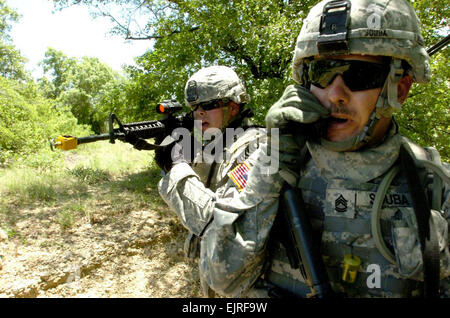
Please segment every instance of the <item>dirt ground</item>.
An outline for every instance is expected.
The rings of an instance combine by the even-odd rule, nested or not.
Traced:
[[[184,261],[183,245],[186,232],[175,217],[162,217],[160,211],[154,210],[126,211],[113,217],[94,215],[89,218],[85,217],[68,230],[62,231],[55,220],[56,214],[53,208],[21,211],[22,218],[16,225],[20,236],[9,237],[0,228],[0,298],[21,297],[83,298],[98,297],[103,298],[118,297],[122,298],[137,297],[201,297],[198,275],[197,265]]]

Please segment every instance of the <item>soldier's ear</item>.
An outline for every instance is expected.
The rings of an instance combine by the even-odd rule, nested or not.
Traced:
[[[407,97],[411,86],[413,82],[413,80],[411,76],[409,75],[405,75],[398,83],[398,102],[401,104],[403,104]]]
[[[232,101],[231,101],[229,105],[230,107],[230,111],[231,117],[235,117],[239,112],[239,108],[240,106],[236,103]]]

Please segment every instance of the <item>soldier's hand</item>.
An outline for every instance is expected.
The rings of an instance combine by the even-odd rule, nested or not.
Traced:
[[[187,161],[184,154],[184,149],[182,143],[183,142],[178,142],[174,144],[171,151],[172,161],[172,165],[179,164],[177,163],[187,162]]]
[[[276,136],[269,134],[268,146],[269,146],[271,155],[274,160],[278,160],[280,174],[287,182],[293,186],[295,186],[299,176],[299,172],[302,162],[302,150],[305,146],[306,138],[301,134],[296,135],[291,133],[285,133],[281,132],[281,134]],[[275,142],[273,138],[278,138]]]
[[[308,89],[298,85],[291,85],[287,87],[282,96],[269,110],[266,116],[266,128],[284,128],[291,123],[310,124],[315,122],[322,118],[328,117],[330,113]]]
[[[184,152],[183,148],[182,141],[177,141],[179,142],[174,141],[166,146],[155,149],[155,160],[159,167],[167,173],[175,164],[183,162],[187,162]],[[169,136],[165,138],[173,138]],[[165,140],[161,143],[165,143],[166,139]]]
[[[144,139],[136,137],[135,135],[131,133],[127,133],[125,136],[125,141],[131,144],[135,149],[140,150],[148,149],[148,144]]]

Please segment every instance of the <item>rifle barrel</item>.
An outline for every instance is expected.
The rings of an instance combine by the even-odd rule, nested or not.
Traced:
[[[96,135],[92,135],[83,137],[77,137],[77,143],[79,144],[83,144],[98,141],[102,140],[106,140],[110,139],[110,135],[109,133],[105,133],[105,134]],[[115,133],[115,135],[118,139],[120,136],[124,136],[124,134],[123,133]]]

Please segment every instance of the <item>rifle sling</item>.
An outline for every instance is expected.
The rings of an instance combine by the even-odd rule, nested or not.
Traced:
[[[419,177],[418,170],[413,159],[407,150],[402,146],[400,150],[400,156],[401,170],[405,175],[411,196],[413,208],[417,222],[419,239],[422,253],[424,276],[424,298],[437,298],[439,294],[440,262],[439,264],[439,249],[436,230],[431,214],[431,212],[425,192]]]

